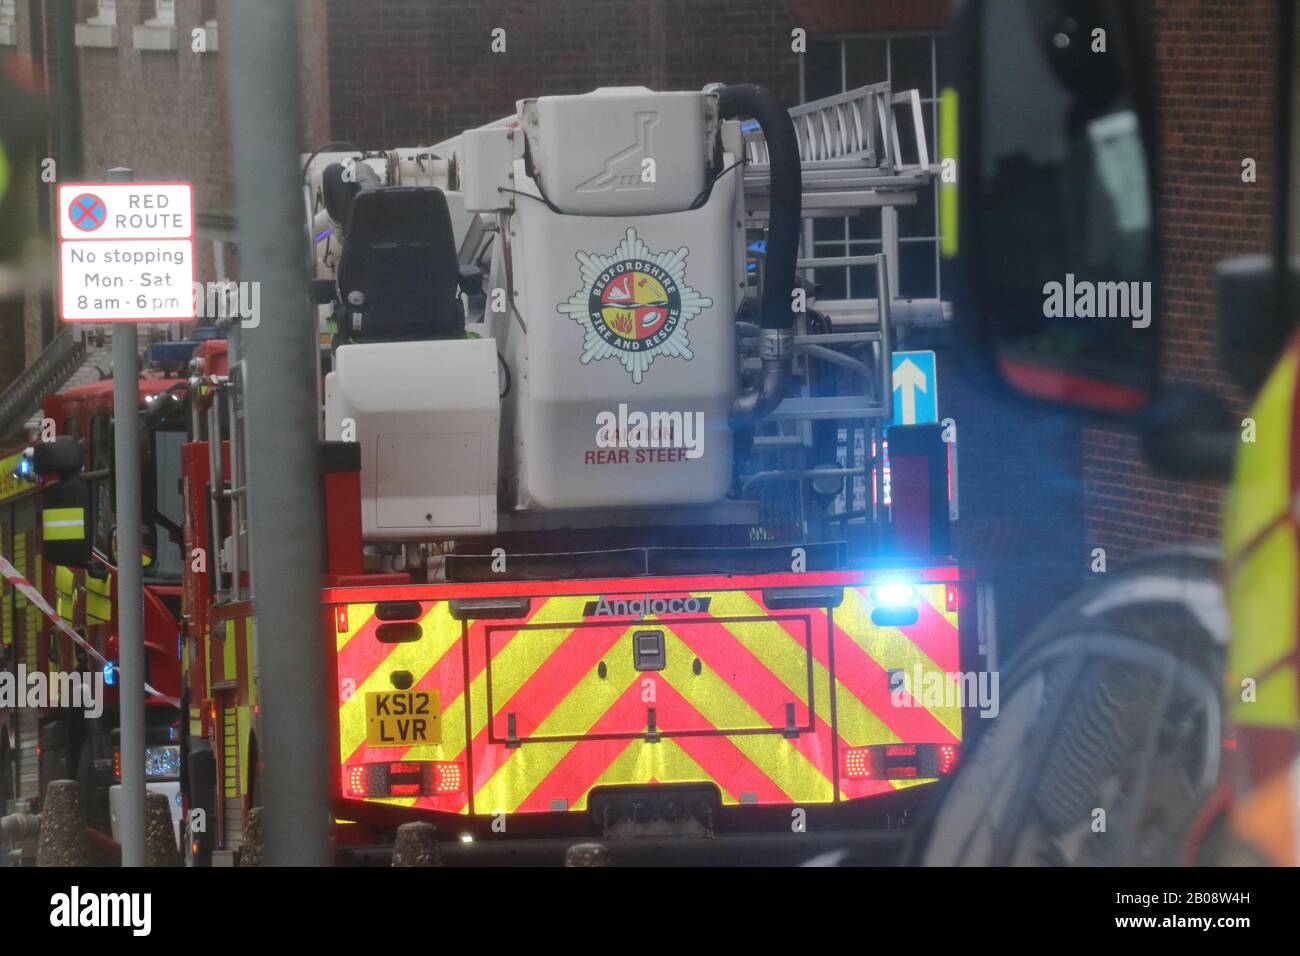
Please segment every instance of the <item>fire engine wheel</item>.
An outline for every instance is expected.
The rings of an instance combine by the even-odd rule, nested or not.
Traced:
[[[943,798],[927,839],[922,863],[936,865],[1165,865],[1179,862],[1187,832],[1218,775],[1221,719],[1217,687],[1207,674],[1169,651],[1114,633],[1082,632],[1066,636],[1031,654],[1012,670],[1002,692],[1001,711],[993,726],[979,736]]]
[[[1223,654],[1217,616],[1167,613],[1174,603],[1141,599],[1108,602],[1106,594],[1127,587],[1134,595],[1134,583],[1160,578],[1149,567],[1081,597],[1044,624],[1004,670],[997,718],[978,728],[957,772],[936,798],[930,819],[918,829],[911,860],[926,865],[1170,865],[1182,861],[1193,823],[1215,785],[1220,765],[1222,710],[1218,690]]]

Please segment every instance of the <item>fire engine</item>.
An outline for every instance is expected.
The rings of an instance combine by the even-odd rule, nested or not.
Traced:
[[[72,386],[43,401],[44,440],[18,448],[0,462],[0,552],[12,570],[4,582],[0,624],[3,641],[3,670],[19,691],[38,673],[52,684],[66,677],[92,674],[102,682],[102,709],[51,704],[32,709],[22,700],[0,710],[0,799],[5,813],[38,809],[46,785],[57,778],[78,780],[88,826],[107,836],[116,834],[115,809],[118,795],[116,582],[111,379]],[[152,690],[146,701],[147,787],[168,795],[178,833],[180,817],[180,739],[178,719],[181,572],[179,543],[181,502],[175,486],[185,431],[157,420],[148,410],[158,396],[186,386],[186,379],[154,368],[139,380],[139,400],[147,427],[142,448],[146,499],[144,619],[147,679]],[[11,848],[21,862],[32,848],[14,841]],[[40,607],[41,602],[56,615],[61,627]]]
[[[553,844],[514,837],[594,835],[628,844],[862,824],[896,825],[957,760],[970,710],[958,695],[924,693],[979,670],[974,574],[949,556],[950,447],[939,424],[893,423],[893,351],[913,334],[948,322],[945,302],[898,298],[898,209],[932,199],[933,172],[918,93],[876,84],[786,110],[757,86],[656,93],[639,86],[522,100],[513,115],[435,145],[376,150],[329,147],[304,158],[303,183],[314,269],[307,293],[318,309],[323,474],[283,477],[323,483],[328,553],[317,614],[329,662],[336,845],[354,861],[381,856],[400,823],[424,819],[455,835],[447,850],[482,862],[490,846]],[[248,547],[247,479],[241,338],[257,332],[226,321],[224,335],[195,344],[184,384],[157,382],[148,414],[158,436],[183,427],[187,439],[174,450],[181,503],[168,544],[179,566],[181,751],[186,853],[194,864],[233,862],[260,796],[258,645]],[[814,258],[815,220],[879,215],[881,254]],[[827,299],[812,280],[814,268],[852,268],[875,278],[874,298]]]
[[[330,148],[303,158],[314,272],[308,291],[320,314],[323,475],[284,478],[324,482],[328,551],[319,615],[330,664],[336,831],[340,847],[383,845],[402,821],[433,820],[478,852],[497,838],[588,833],[611,839],[790,832],[792,819],[901,821],[920,790],[954,767],[968,714],[958,701],[924,707],[916,680],[978,670],[973,573],[948,557],[949,452],[938,424],[892,425],[892,353],[901,338],[946,321],[944,302],[897,298],[897,209],[929,196],[933,177],[918,94],[877,84],[787,110],[753,85],[658,93],[639,87],[521,100],[514,115],[434,145],[377,151]],[[257,645],[248,561],[245,451],[240,328],[196,352],[190,389],[192,441],[181,451],[186,554],[208,554],[205,573],[185,572],[188,799],[213,825],[190,840],[196,858],[220,861],[237,848],[259,787]],[[859,214],[880,216],[885,251],[872,257],[812,258],[813,221]],[[813,267],[867,267],[877,279],[874,299],[825,300],[810,280]]]

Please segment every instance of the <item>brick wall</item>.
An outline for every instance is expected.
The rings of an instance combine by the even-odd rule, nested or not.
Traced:
[[[1163,377],[1170,382],[1199,386],[1222,396],[1243,412],[1245,398],[1230,384],[1218,360],[1218,326],[1214,312],[1212,276],[1215,263],[1230,256],[1268,250],[1274,218],[1273,193],[1274,174],[1273,55],[1275,7],[1271,0],[1154,0],[1158,110],[1162,127],[1162,172],[1158,186],[1164,248]],[[1090,547],[1102,546],[1114,557],[1181,539],[1212,539],[1217,536],[1222,490],[1210,484],[1169,481],[1155,476],[1144,463],[1132,434],[1109,429],[1091,429],[1085,434],[1087,535]],[[1241,161],[1248,156],[1258,161],[1258,182],[1241,182]]]
[[[200,214],[233,210],[234,198],[222,54],[198,54],[190,52],[190,31],[201,23],[197,0],[177,0],[176,9],[177,50],[159,51],[135,49],[131,28],[153,15],[153,0],[118,0],[116,49],[80,48],[79,59],[85,176],[97,179],[109,166],[130,165],[140,180],[177,180],[194,182],[196,209]]]
[[[333,136],[368,146],[431,143],[513,112],[516,99],[541,95],[585,92],[600,86],[645,85],[654,88],[698,88],[708,81],[762,83],[791,103],[798,99],[798,60],[790,48],[790,21],[780,0],[722,0],[713,4],[687,0],[654,0],[626,5],[597,0],[534,0],[530,2],[376,0],[362,4],[344,0],[329,0],[329,69]],[[492,30],[506,30],[506,53],[491,52]]]
[[[77,48],[80,98],[67,99],[68,107],[78,112],[81,124],[82,171],[59,169],[59,179],[99,179],[111,165],[132,166],[138,179],[192,181],[200,223],[195,276],[201,281],[216,277],[211,239],[234,239],[229,227],[235,204],[226,86],[218,26],[218,52],[199,54],[191,49],[191,31],[210,20],[224,21],[224,0],[176,0],[176,49],[160,51],[136,49],[132,29],[154,15],[154,0],[117,0],[117,45],[112,48]],[[302,0],[302,72],[304,141],[321,143],[329,138],[328,35],[324,0]],[[26,56],[42,68],[54,103],[59,101],[56,0],[21,0],[17,5],[17,45],[0,49],[0,62]],[[0,388],[4,387],[42,348],[42,303],[34,296],[24,302],[0,303]],[[54,202],[55,185],[38,184],[47,222]],[[60,156],[58,124],[53,120],[48,155]],[[93,0],[81,0],[78,13],[82,21],[96,12]],[[237,275],[237,252],[232,248],[226,257],[227,275]],[[47,298],[44,308],[46,322],[53,300]]]

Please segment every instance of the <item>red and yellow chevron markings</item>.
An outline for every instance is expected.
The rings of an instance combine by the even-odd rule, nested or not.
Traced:
[[[420,602],[420,639],[394,645],[378,641],[374,604],[347,604],[346,625],[337,635],[340,753],[345,797],[363,765],[390,763],[394,774],[418,774],[424,761],[455,769],[448,786],[363,799],[394,805],[478,814],[583,811],[596,787],[664,783],[715,784],[725,804],[815,804],[889,791],[919,780],[848,778],[843,759],[849,748],[899,743],[955,744],[961,737],[959,707],[894,706],[888,687],[891,670],[956,672],[959,659],[955,611],[945,610],[944,585],[918,585],[919,620],[909,627],[887,628],[871,624],[869,588],[850,588],[830,619],[821,608],[772,613],[757,590],[657,593],[655,597],[707,597],[708,612],[592,618],[583,613],[599,594],[535,597],[525,619],[456,621],[447,601]],[[440,743],[408,747],[367,746],[365,694],[392,688],[394,672],[412,674],[416,689],[437,691],[442,704]],[[638,631],[662,634],[663,668],[638,671],[632,647]]]

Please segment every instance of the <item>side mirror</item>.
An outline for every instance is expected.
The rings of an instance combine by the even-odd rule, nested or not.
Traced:
[[[89,523],[87,519],[90,501],[89,486],[76,474],[69,474],[52,483],[46,484],[42,490],[42,558],[49,564],[79,568],[87,566],[91,562],[92,552]]]
[[[1160,295],[1152,148],[1155,143],[1144,64],[1151,60],[1142,43],[1141,5],[1115,0],[969,0],[958,9],[953,22],[957,93],[944,98],[957,104],[958,177],[955,310],[959,326],[997,379],[1023,396],[1104,415],[1133,415],[1148,406],[1157,390]]]

